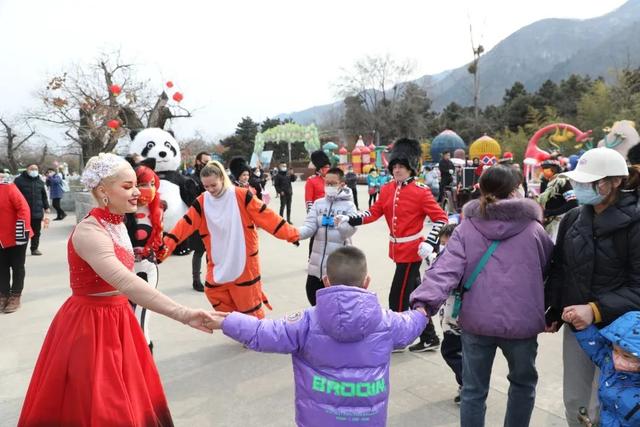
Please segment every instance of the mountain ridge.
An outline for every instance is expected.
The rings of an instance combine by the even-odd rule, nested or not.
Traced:
[[[546,18],[524,26],[502,40],[480,58],[479,71],[481,90],[479,103],[483,106],[500,104],[505,91],[517,81],[522,82],[528,91],[535,91],[547,78],[557,83],[573,74],[589,75],[593,77],[603,76],[607,81],[613,78],[611,69],[640,65],[640,0],[630,0],[605,15],[587,19],[561,18]],[[424,75],[412,81],[423,87],[433,102],[432,108],[438,112],[453,101],[464,106],[472,105],[472,78],[467,69],[469,62],[459,67],[431,75]],[[330,104],[318,105],[302,110],[275,116],[281,118],[289,117],[300,124],[321,123],[329,114],[342,114],[345,105],[341,100]]]

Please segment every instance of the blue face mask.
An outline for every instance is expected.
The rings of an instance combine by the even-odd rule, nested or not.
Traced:
[[[594,188],[592,183],[578,183],[572,181],[573,188],[578,202],[581,205],[596,205],[601,204],[605,197],[598,193]]]

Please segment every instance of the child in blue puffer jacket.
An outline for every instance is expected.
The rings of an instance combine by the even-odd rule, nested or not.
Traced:
[[[302,427],[386,426],[389,391],[389,377],[390,357],[392,350],[404,347],[415,340],[425,328],[427,321],[426,313],[423,309],[398,313],[382,309],[375,294],[366,290],[369,280],[364,252],[354,247],[347,246],[336,250],[327,258],[327,275],[323,279],[326,287],[317,292],[317,305],[302,312],[293,313],[282,320],[259,319],[236,312],[229,314],[221,321],[225,314],[217,313],[219,319],[210,327],[223,329],[224,334],[257,351],[292,354],[295,384],[296,424]]]
[[[601,404],[600,427],[627,427],[640,426],[640,311],[632,311],[625,314],[609,325],[599,330],[592,324],[587,328],[575,333],[577,340],[583,349],[591,359],[600,369],[599,399]],[[570,323],[572,319],[571,309],[567,308],[562,319]]]

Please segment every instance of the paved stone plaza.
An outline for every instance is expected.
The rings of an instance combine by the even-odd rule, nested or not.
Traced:
[[[189,328],[157,314],[150,320],[156,360],[176,426],[294,426],[293,374],[289,355],[255,354],[217,332],[211,336]],[[47,329],[56,311],[70,294],[66,256],[67,239],[76,219],[70,215],[64,221],[51,223],[51,227],[43,232],[40,257],[27,256],[27,273],[22,308],[14,314],[0,316],[0,426],[15,426],[38,353]],[[406,353],[392,355],[391,384],[388,425],[408,427],[458,426],[458,407],[453,403],[456,387],[453,375],[438,352],[416,354]],[[274,308],[268,317],[275,318],[308,306],[305,293],[307,242],[298,247],[276,239],[261,231],[261,257],[264,288]],[[540,335],[538,365],[540,378],[532,426],[563,426],[561,335]],[[395,264],[387,257],[388,230],[383,219],[360,228],[354,237],[354,244],[367,253],[373,289],[385,307]],[[160,266],[160,290],[179,302],[194,307],[209,308],[206,298],[191,289],[191,255],[184,257],[173,256]],[[505,360],[497,354],[488,401],[487,426],[502,425],[508,386]],[[303,183],[294,183],[293,221],[299,226],[304,218]],[[368,199],[365,187],[360,187],[361,209]],[[271,208],[279,208],[279,200],[274,198]]]

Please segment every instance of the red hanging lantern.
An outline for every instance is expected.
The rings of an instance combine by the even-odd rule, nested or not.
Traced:
[[[120,126],[120,121],[116,119],[114,119],[107,122],[107,126],[113,131],[117,130]]]
[[[109,87],[110,92],[115,96],[119,96],[122,91],[121,87],[119,85],[115,84],[114,84]]]
[[[183,100],[183,95],[179,92],[175,92],[173,95],[173,100],[179,103],[180,102]]]
[[[168,88],[172,88],[174,85],[172,81],[168,81],[167,80],[166,85]]]

